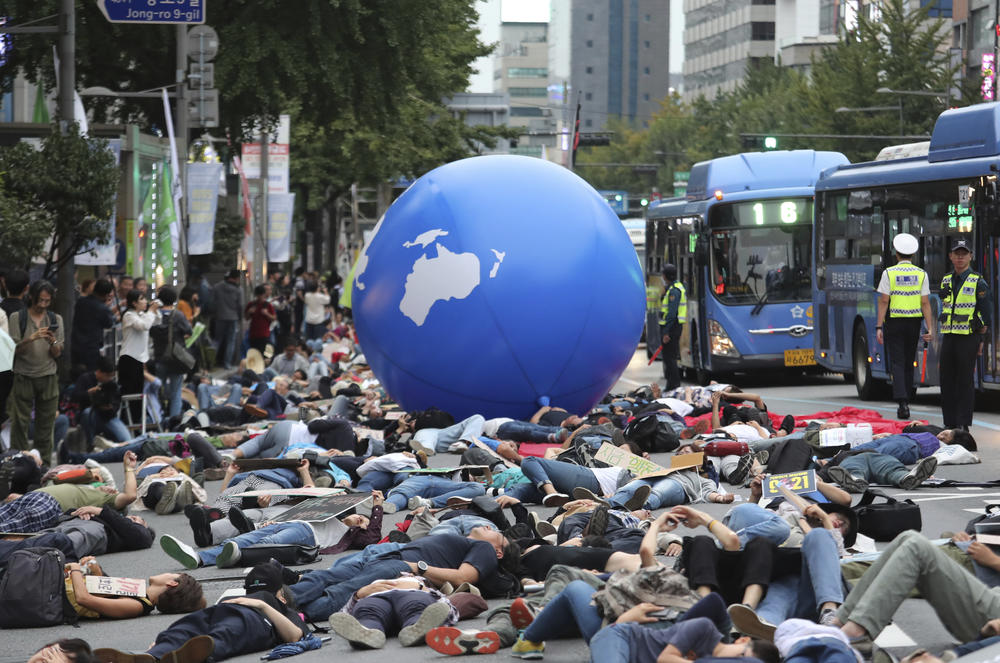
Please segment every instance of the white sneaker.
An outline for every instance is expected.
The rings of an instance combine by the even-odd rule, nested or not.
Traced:
[[[94,448],[97,449],[103,450],[117,447],[119,445],[99,435],[95,435],[93,440],[94,442]]]
[[[195,549],[176,538],[170,535],[161,535],[160,543],[161,547],[169,556],[178,561],[187,569],[197,569],[201,564],[200,557]]]
[[[422,451],[428,456],[435,455],[436,452],[434,448],[421,444],[417,439],[412,439],[409,444],[410,448],[414,451]]]
[[[408,499],[407,508],[412,511],[420,507],[433,508],[433,502],[429,499],[418,496],[414,496]]]
[[[458,454],[462,454],[469,448],[467,443],[461,441],[457,441],[448,446],[448,453]]]

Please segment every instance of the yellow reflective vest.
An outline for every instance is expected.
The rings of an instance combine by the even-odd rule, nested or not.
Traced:
[[[921,305],[921,293],[927,275],[923,270],[909,263],[900,263],[887,269],[890,292],[890,298],[888,314],[890,318],[910,318],[922,316]]]
[[[672,285],[667,288],[661,301],[661,313],[660,324],[662,325],[666,323],[669,306],[669,298],[671,290],[676,289],[679,294],[679,298],[677,310],[677,324],[685,324],[687,317],[687,302],[686,291],[682,283],[675,281]]]
[[[971,320],[975,314],[977,286],[981,276],[973,272],[970,272],[959,291],[955,293],[952,287],[952,273],[947,274],[942,280],[941,289],[951,294],[948,298],[942,297],[942,312],[941,333],[947,333],[965,335],[971,334]]]

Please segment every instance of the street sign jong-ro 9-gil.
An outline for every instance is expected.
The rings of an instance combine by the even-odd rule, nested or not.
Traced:
[[[97,0],[98,7],[110,22],[119,23],[164,24],[203,24],[205,20],[205,5],[207,0]]]

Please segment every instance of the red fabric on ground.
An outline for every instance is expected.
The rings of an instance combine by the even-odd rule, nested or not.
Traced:
[[[546,444],[538,443],[522,442],[518,448],[518,453],[522,456],[531,456],[541,458],[543,458],[546,450],[550,448],[558,448],[562,446],[558,444]]]
[[[883,418],[882,414],[878,411],[847,406],[837,411],[820,412],[804,415],[795,415],[796,427],[805,427],[810,420],[823,420],[827,422],[844,423],[871,423],[874,434],[883,433],[900,433],[905,426],[911,422]],[[686,417],[685,421],[688,426],[692,426],[698,421],[704,419],[711,421],[711,412],[695,417]],[[768,411],[772,426],[776,429],[780,426],[783,416],[770,411]]]

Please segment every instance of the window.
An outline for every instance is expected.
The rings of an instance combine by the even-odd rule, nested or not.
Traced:
[[[593,47],[593,41],[591,40],[587,40],[586,43],[586,47],[590,48]]]
[[[589,66],[585,68],[585,73],[590,74],[594,73],[593,72],[593,67]]]
[[[644,47],[648,49],[649,48],[651,47],[651,43],[649,40],[645,40],[644,43]]]
[[[548,93],[546,87],[531,88],[533,87],[509,87],[508,92],[511,97],[546,97]]]
[[[650,94],[646,93],[644,93],[643,97],[644,101],[650,101]]]
[[[510,115],[513,117],[542,117],[544,113],[542,108],[532,107],[510,107]]]
[[[590,119],[586,119],[584,124],[588,127],[592,127],[593,125],[593,121]]]
[[[985,7],[971,11],[971,45],[973,49],[992,47],[993,42],[992,21],[992,7]]]
[[[586,20],[589,21],[593,21],[594,19],[594,14],[592,13],[588,13],[586,16]]]
[[[775,22],[751,22],[751,39],[755,41],[773,41],[775,37]]]
[[[643,72],[645,75],[649,75],[650,73],[650,68],[648,67],[644,67],[643,70]]]
[[[935,17],[948,18],[952,18],[952,10],[953,0],[921,0],[920,5],[922,8],[930,5],[928,12],[928,16],[933,18]]]
[[[651,15],[649,14],[645,14],[644,19],[645,22],[651,22]]]
[[[585,100],[590,101],[592,100],[592,93],[588,92],[586,92],[585,95]]]
[[[774,5],[776,4],[775,0],[752,0],[751,3],[753,5]]]
[[[509,67],[507,70],[508,77],[513,78],[547,78],[548,75],[547,68],[542,67],[538,68],[524,67]]]

